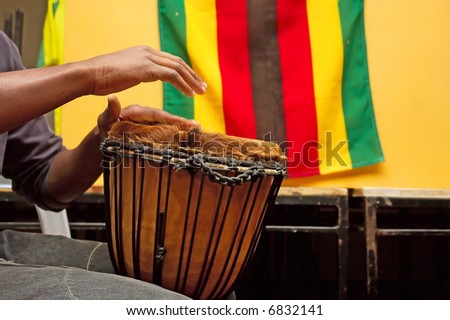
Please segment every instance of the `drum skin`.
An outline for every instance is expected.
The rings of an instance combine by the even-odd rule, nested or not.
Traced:
[[[233,289],[234,284],[255,251],[262,230],[265,215],[273,203],[283,178],[283,173],[275,170],[264,170],[263,174],[256,174],[242,183],[230,184],[219,183],[202,169],[176,166],[176,158],[153,157],[116,148],[113,152],[106,145],[103,150],[105,155],[104,170],[108,241],[112,260],[117,273],[160,285],[165,288],[184,294],[194,299],[219,299],[227,296]],[[240,174],[245,167],[240,166],[239,170],[231,170],[222,164],[213,169],[222,175],[231,178]]]

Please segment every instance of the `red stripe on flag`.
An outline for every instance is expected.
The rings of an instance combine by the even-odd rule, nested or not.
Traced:
[[[232,135],[241,136],[256,139],[256,131],[255,116],[253,111],[252,92],[250,72],[250,65],[248,47],[248,40],[247,13],[246,2],[241,0],[229,0],[225,1],[216,1],[218,50],[220,70],[222,75],[223,105],[226,133]]]
[[[277,0],[280,55],[286,128],[286,151],[288,159],[288,173],[290,177],[313,175],[319,174],[317,121],[314,91],[311,49],[307,15],[306,0]]]

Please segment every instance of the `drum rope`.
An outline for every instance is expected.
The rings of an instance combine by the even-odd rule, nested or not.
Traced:
[[[204,174],[208,175],[210,179],[223,185],[227,185],[231,186],[240,185],[247,181],[250,181],[258,177],[262,177],[266,175],[266,169],[274,170],[278,174],[286,175],[286,170],[285,166],[279,163],[267,162],[253,162],[241,160],[237,160],[234,158],[223,158],[197,153],[191,154],[171,149],[155,149],[149,146],[146,146],[140,143],[134,144],[124,143],[120,141],[110,140],[106,140],[102,143],[101,150],[107,149],[110,152],[114,153],[126,150],[131,154],[123,154],[122,156],[133,156],[141,157],[145,160],[152,161],[159,164],[164,163],[173,164],[176,170],[185,169],[200,169]],[[233,171],[239,173],[234,176],[221,175],[220,170]],[[214,168],[215,164],[222,165],[226,167]],[[245,171],[241,172],[244,167]]]

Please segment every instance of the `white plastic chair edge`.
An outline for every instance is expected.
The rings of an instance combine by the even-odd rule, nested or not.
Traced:
[[[66,210],[62,210],[57,212],[43,209],[36,205],[35,206],[41,227],[42,233],[46,234],[57,235],[61,235],[66,237],[71,238],[71,234]]]

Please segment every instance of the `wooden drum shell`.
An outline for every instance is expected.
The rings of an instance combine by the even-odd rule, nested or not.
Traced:
[[[263,228],[263,222],[265,214],[274,201],[284,175],[269,169],[267,174],[256,176],[241,184],[231,185],[224,185],[213,180],[200,169],[179,168],[173,160],[162,161],[126,152],[112,152],[107,155],[107,165],[104,170],[107,224],[111,257],[117,273],[157,284],[195,299],[214,299],[223,298],[232,291],[233,285],[254,252]],[[220,165],[216,168],[225,175],[232,176],[240,173]]]

